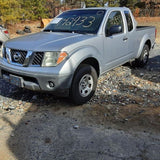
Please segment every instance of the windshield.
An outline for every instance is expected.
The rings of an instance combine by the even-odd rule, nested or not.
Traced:
[[[96,34],[97,33],[103,19],[105,12],[105,10],[95,9],[93,10],[73,10],[65,12],[60,15],[52,20],[48,26],[44,29],[44,31],[61,32],[67,32],[84,33]]]

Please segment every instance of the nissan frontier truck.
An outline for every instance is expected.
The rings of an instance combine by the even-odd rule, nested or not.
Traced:
[[[41,32],[13,39],[6,42],[3,45],[2,51],[0,55],[0,76],[10,83],[20,87],[32,90],[52,92],[58,94],[60,93],[64,96],[69,96],[75,104],[81,104],[85,103],[91,99],[95,92],[97,84],[97,80],[99,76],[108,71],[127,62],[131,63],[138,67],[142,67],[147,64],[149,57],[150,50],[154,47],[155,41],[156,31],[155,27],[147,26],[138,26],[131,12],[128,8],[122,7],[113,8],[106,7],[102,8],[90,8],[70,10],[62,13],[53,19]]]

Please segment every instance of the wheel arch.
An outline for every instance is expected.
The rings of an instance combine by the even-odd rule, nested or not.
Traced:
[[[98,78],[100,74],[100,66],[98,61],[96,61],[98,60],[92,57],[89,58],[87,58],[80,63],[77,68],[81,65],[83,64],[87,64],[92,66],[92,68],[93,66],[96,71],[97,73]]]
[[[144,35],[144,36],[141,41],[138,52],[136,58],[139,58],[141,55],[142,51],[144,47],[145,44],[146,46],[146,43],[149,47],[149,51],[151,48],[151,44],[152,46],[151,41],[148,35]]]
[[[82,65],[90,65],[96,70],[97,76],[98,78],[100,75],[100,65],[97,59],[92,57],[88,57],[90,58],[87,58],[83,60],[78,64],[80,65],[77,65],[77,66],[72,77],[71,84],[72,85],[73,80],[75,76],[75,75],[79,69]]]
[[[72,100],[76,105],[80,105],[85,103],[91,99],[91,98],[94,94],[96,90],[98,74],[97,72],[98,70],[98,61],[95,60],[97,59],[92,58],[88,58],[84,60],[79,64],[74,73],[71,86],[69,90],[69,94]],[[82,79],[82,75],[85,76],[83,75],[87,76],[88,74],[92,74],[93,78],[93,85],[88,95],[84,96],[84,98],[82,94],[79,93],[83,93],[80,88],[76,88],[79,87],[81,79]],[[85,87],[84,89],[87,95],[86,89]],[[89,83],[89,86],[87,88],[91,85]]]

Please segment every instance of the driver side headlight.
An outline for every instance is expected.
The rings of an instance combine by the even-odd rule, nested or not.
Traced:
[[[56,66],[62,62],[68,55],[66,52],[45,52],[44,55],[42,65],[42,67],[51,67]]]

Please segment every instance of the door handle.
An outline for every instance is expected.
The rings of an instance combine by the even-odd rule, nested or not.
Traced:
[[[127,41],[128,39],[129,38],[125,37],[124,36],[123,41]]]

